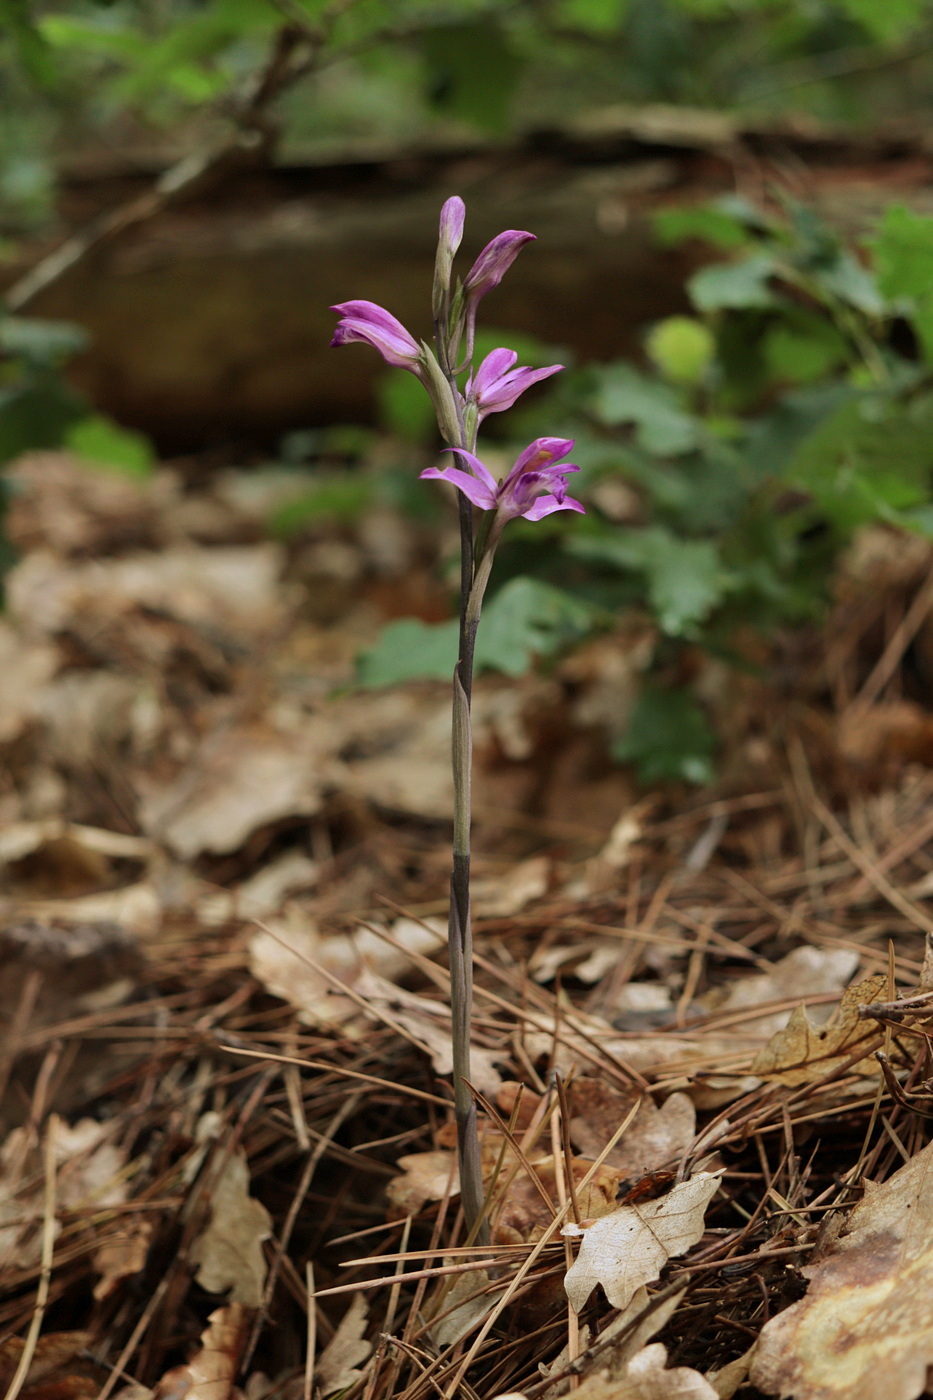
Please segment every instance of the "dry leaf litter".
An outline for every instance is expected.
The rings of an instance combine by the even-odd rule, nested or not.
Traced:
[[[224,472],[196,486],[169,469],[140,484],[103,476],[62,454],[38,454],[16,465],[9,531],[18,551],[0,629],[0,948],[0,1079],[5,1137],[0,1157],[0,1382],[24,1400],[274,1400],[454,1397],[723,1400],[737,1392],[824,1400],[922,1396],[933,1357],[930,1298],[933,945],[926,939],[933,882],[933,720],[924,702],[933,669],[933,619],[910,608],[933,569],[929,547],[877,529],[860,540],[840,569],[834,613],[824,633],[776,641],[762,680],[738,679],[695,657],[700,686],[723,737],[722,778],[714,791],[642,791],[604,759],[651,653],[651,626],[634,614],[542,677],[477,685],[477,996],[473,1047],[492,1244],[477,1251],[463,1235],[450,1108],[449,1011],[443,930],[449,796],[446,686],[418,684],[378,693],[353,689],[353,658],[391,615],[438,616],[437,543],[388,510],[356,526],[314,526],[287,546],[268,540],[262,514],[276,485]]]

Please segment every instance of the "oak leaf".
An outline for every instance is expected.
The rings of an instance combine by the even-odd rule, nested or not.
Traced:
[[[356,1293],[353,1298],[336,1331],[321,1355],[314,1369],[315,1390],[318,1396],[323,1397],[345,1390],[354,1384],[363,1375],[358,1367],[370,1357],[372,1345],[363,1338],[368,1318],[368,1306],[362,1293]]]
[[[757,1055],[751,1066],[752,1074],[792,1087],[808,1083],[841,1067],[864,1046],[867,1053],[873,1040],[877,1041],[878,1032],[876,1023],[859,1019],[859,1006],[884,998],[888,981],[885,974],[877,974],[849,987],[843,995],[835,1015],[824,1026],[813,1026],[803,1005],[797,1007],[786,1027],[773,1036]],[[864,1060],[854,1066],[861,1072],[877,1074],[877,1067],[873,1060]]]
[[[579,1312],[598,1283],[602,1284],[610,1304],[621,1309],[625,1308],[641,1285],[657,1279],[668,1259],[685,1253],[703,1235],[705,1210],[719,1186],[719,1176],[702,1172],[672,1189],[664,1198],[639,1205],[624,1206],[586,1226],[567,1224],[561,1232],[566,1236],[580,1236],[582,1241],[578,1257],[567,1273],[564,1286],[572,1306]]]

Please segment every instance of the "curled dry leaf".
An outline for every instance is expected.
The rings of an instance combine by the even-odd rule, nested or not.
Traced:
[[[386,1192],[390,1205],[390,1218],[396,1219],[417,1214],[427,1201],[440,1200],[449,1192],[453,1195],[459,1194],[459,1175],[455,1152],[443,1150],[434,1150],[403,1156],[397,1160],[402,1172],[388,1183]]]
[[[836,1013],[823,1027],[814,1026],[802,1005],[796,1009],[785,1029],[778,1032],[759,1052],[751,1067],[752,1073],[791,1087],[808,1083],[839,1068],[863,1047],[867,1051],[878,1036],[877,1024],[859,1018],[859,1006],[884,999],[888,980],[884,974],[877,974],[851,986],[844,993]],[[876,1075],[879,1069],[873,1060],[865,1059],[852,1066],[860,1073]]]
[[[662,1343],[652,1343],[645,1347],[628,1362],[622,1374],[616,1377],[605,1371],[598,1371],[586,1377],[574,1394],[574,1400],[717,1400],[717,1392],[701,1374],[689,1367],[666,1368],[667,1350]]]
[[[136,1275],[144,1268],[153,1232],[153,1224],[149,1219],[131,1220],[122,1227],[119,1233],[102,1244],[95,1252],[93,1259],[93,1267],[100,1277],[93,1290],[95,1300],[102,1301],[110,1297],[124,1280]]]
[[[266,1208],[249,1194],[249,1170],[245,1152],[240,1147],[226,1157],[220,1176],[211,1186],[211,1218],[205,1230],[195,1241],[191,1253],[192,1260],[198,1265],[197,1280],[206,1291],[212,1293],[229,1293],[231,1302],[250,1307],[260,1307],[266,1274],[262,1243],[271,1234],[271,1219]],[[219,1146],[217,1152],[226,1155],[226,1148]]]
[[[535,1183],[524,1168],[508,1183],[509,1168],[517,1161],[510,1148],[506,1153],[505,1162],[507,1187],[494,1222],[494,1240],[498,1243],[529,1243],[539,1239],[551,1222],[560,1199],[553,1156],[533,1157],[531,1166],[544,1193],[554,1205],[549,1209]],[[614,1210],[620,1176],[619,1171],[603,1163],[583,1187],[583,1181],[591,1173],[593,1162],[580,1158],[570,1158],[575,1183],[578,1207],[583,1218],[596,1220],[606,1216]],[[491,1167],[496,1144],[491,1133],[483,1139],[484,1167]],[[562,1160],[562,1176],[565,1170]]]
[[[244,1307],[233,1301],[227,1306],[213,1312],[208,1319],[208,1326],[201,1335],[201,1348],[186,1365],[173,1368],[159,1381],[154,1391],[155,1400],[228,1400],[235,1392],[234,1382],[239,1366],[246,1337],[246,1316]]]
[[[933,1353],[933,1146],[929,1144],[881,1186],[868,1186],[864,1199],[854,1208],[840,1237],[821,1261],[802,1270],[811,1279],[808,1295],[765,1324],[752,1361],[751,1382],[766,1394],[809,1400],[913,1400],[925,1391]]]
[[[701,1172],[674,1188],[663,1198],[640,1205],[624,1206],[587,1226],[568,1224],[561,1231],[565,1236],[582,1237],[579,1255],[567,1273],[564,1286],[572,1306],[579,1312],[598,1283],[602,1285],[613,1307],[626,1308],[639,1287],[658,1278],[668,1259],[682,1254],[702,1237],[705,1211],[720,1183],[718,1176]]]
[[[314,1370],[315,1392],[319,1400],[347,1389],[361,1378],[362,1373],[359,1368],[370,1356],[372,1349],[371,1344],[363,1338],[368,1318],[368,1306],[362,1293],[356,1293],[353,1297],[349,1307],[332,1338],[318,1360]]]
[[[623,1179],[646,1175],[682,1155],[693,1141],[696,1130],[696,1111],[690,1098],[684,1093],[673,1093],[659,1107],[649,1095],[624,1094],[593,1078],[580,1076],[568,1088],[572,1114],[570,1126],[572,1139],[583,1155],[594,1159],[599,1156],[635,1103],[639,1101],[638,1111],[623,1136],[606,1158],[606,1164],[617,1169]]]
[[[475,1269],[456,1275],[451,1285],[443,1295],[436,1313],[437,1321],[431,1324],[428,1334],[438,1351],[451,1347],[468,1335],[489,1312],[496,1302],[495,1294],[489,1291],[490,1277],[485,1269]]]

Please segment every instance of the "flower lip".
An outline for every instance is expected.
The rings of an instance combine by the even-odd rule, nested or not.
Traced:
[[[554,460],[572,449],[573,440],[542,438],[534,441],[518,458],[503,482],[498,482],[478,457],[462,449],[449,449],[470,466],[472,475],[456,467],[444,469],[433,467],[421,472],[422,478],[445,480],[453,484],[477,506],[486,510],[495,510],[502,524],[518,515],[535,521],[558,510],[567,509],[585,513],[583,505],[567,495],[566,474],[580,470],[577,465]]]

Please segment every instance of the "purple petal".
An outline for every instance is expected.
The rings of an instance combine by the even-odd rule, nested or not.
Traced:
[[[432,467],[420,472],[420,479],[434,479],[452,483],[475,505],[483,509],[495,509],[497,502],[495,492],[491,492],[479,481],[474,477],[453,467],[442,470]]]
[[[494,350],[484,358],[478,369],[467,384],[466,395],[479,398],[492,387],[495,381],[512,369],[518,358],[516,351],[504,348]]]
[[[419,364],[421,353],[418,344],[399,321],[383,308],[371,302],[358,300],[336,305],[329,309],[341,316],[331,342],[332,347],[354,342],[366,343],[377,350],[389,364],[413,370]]]
[[[499,484],[497,480],[477,456],[461,448],[447,448],[444,452],[455,452],[458,458],[465,459],[472,468],[477,477],[487,488],[495,498],[499,490]]]
[[[532,521],[536,521],[556,511],[567,509],[582,513],[586,513],[583,505],[573,498],[565,496],[561,499],[554,495],[543,495],[538,498],[529,509],[523,512],[523,517]]]
[[[526,367],[521,367],[502,375],[477,396],[477,404],[480,411],[481,419],[489,413],[503,411],[511,407],[521,395],[534,384],[552,375],[562,369],[562,365],[554,365],[536,370]]]
[[[498,284],[524,245],[535,239],[535,235],[524,231],[506,230],[495,237],[480,253],[464,282],[464,290],[473,302],[477,301]]]

